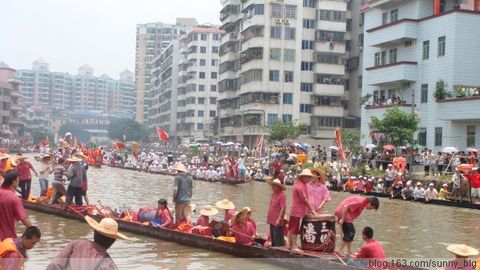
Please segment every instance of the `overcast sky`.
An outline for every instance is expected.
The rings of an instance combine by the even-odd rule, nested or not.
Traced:
[[[86,63],[90,64],[95,70],[95,75],[100,75],[104,73],[114,78],[118,78],[118,73],[127,68],[134,72],[136,23],[158,22],[175,23],[175,17],[196,17],[199,23],[221,24],[217,17],[221,8],[220,0],[1,0],[0,11],[0,59],[15,69],[31,69],[32,62],[40,57],[44,57],[50,64],[50,70],[75,74],[80,66]]]

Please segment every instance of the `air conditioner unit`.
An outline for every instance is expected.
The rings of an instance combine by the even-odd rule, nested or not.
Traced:
[[[279,18],[275,19],[275,23],[278,24],[282,24],[282,19],[277,19]]]
[[[291,24],[290,23],[290,20],[288,19],[284,19],[283,22],[287,25]]]

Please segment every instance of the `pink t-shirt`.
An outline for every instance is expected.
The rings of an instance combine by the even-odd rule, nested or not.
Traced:
[[[209,218],[210,217],[201,215],[197,220],[196,225],[199,226],[197,225],[208,227],[209,225]]]
[[[235,212],[234,210],[227,210],[224,217],[224,221],[227,222],[234,216]]]
[[[175,224],[173,223],[173,219],[171,214],[169,210],[165,208],[160,214],[160,218],[162,222],[162,225],[169,222],[170,224],[165,227],[171,229],[175,228]]]
[[[335,214],[339,220],[340,219],[342,218],[342,213],[345,206],[348,205],[349,207],[346,213],[344,222],[351,223],[356,219],[357,219],[362,212],[365,208],[367,204],[367,199],[363,197],[359,196],[352,196],[343,200],[339,205],[336,210]]]
[[[267,216],[267,224],[274,225],[279,217],[281,210],[281,209],[286,207],[286,197],[283,191],[279,191],[281,192],[276,192],[272,193],[271,199],[270,201],[269,208]],[[280,221],[284,220],[281,216]]]
[[[321,183],[315,184],[311,183],[307,183],[307,189],[309,201],[312,206],[316,211],[320,205],[323,201],[327,202],[331,200],[331,197],[329,192],[325,185]]]
[[[366,183],[362,180],[361,180],[357,182],[357,190],[364,191],[365,191],[365,187]]]
[[[242,244],[249,245],[253,242],[252,238],[255,234],[256,236],[256,231],[255,227],[251,222],[247,221],[246,223],[242,225],[238,224],[233,225],[231,228],[232,235],[236,238],[236,242]]]
[[[31,172],[32,171],[30,171],[33,167],[30,162],[26,161],[22,161],[24,162],[19,163],[16,168],[17,172],[18,172],[20,181],[32,179]]]
[[[378,241],[374,240],[371,240],[365,244],[360,250],[356,257],[358,258],[379,259],[384,259],[385,255],[384,250],[382,246]]]
[[[3,240],[7,238],[16,238],[17,236],[15,227],[15,223],[28,217],[26,212],[20,199],[15,193],[8,189],[0,188],[0,240]]]
[[[306,205],[303,201],[303,199],[308,199],[308,194],[306,186],[302,181],[297,179],[294,184],[293,186],[292,193],[292,203],[291,207],[290,216],[303,218],[308,212],[309,210],[308,205]]]

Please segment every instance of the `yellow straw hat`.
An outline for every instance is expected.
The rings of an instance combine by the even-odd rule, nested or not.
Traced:
[[[114,219],[110,218],[103,218],[99,223],[92,218],[88,216],[85,216],[85,219],[90,226],[97,232],[109,238],[114,239],[121,239],[125,240],[129,238],[118,232],[118,224]]]

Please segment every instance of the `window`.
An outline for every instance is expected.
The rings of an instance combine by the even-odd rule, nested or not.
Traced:
[[[284,49],[284,61],[287,62],[294,62],[295,60],[295,50],[293,49]]]
[[[438,56],[445,56],[446,42],[446,38],[444,35],[443,37],[439,37],[438,40]]]
[[[309,7],[314,8],[315,6],[315,0],[303,0],[303,6],[305,7]]]
[[[282,17],[282,6],[279,4],[272,4],[271,16],[274,17]]]
[[[197,86],[199,87],[199,92],[204,92],[205,90],[205,85],[201,85]]]
[[[281,27],[277,26],[272,26],[271,29],[271,38],[280,39],[281,37]]]
[[[427,103],[428,101],[428,84],[422,84],[421,87],[421,103]]]
[[[201,34],[200,37],[201,40],[206,41],[207,39],[207,34]]]
[[[359,26],[363,26],[364,24],[365,18],[365,14],[363,11],[360,15]]]
[[[288,40],[294,40],[295,38],[295,30],[296,30],[295,28],[287,27],[285,29],[285,39]]]
[[[380,65],[380,53],[375,53],[375,54],[374,58],[375,57],[374,61],[375,65],[374,63],[375,67],[381,66]]]
[[[270,58],[271,60],[280,61],[281,55],[281,49],[279,48],[270,48]]]
[[[303,62],[302,60],[301,65],[301,70],[304,71],[309,71],[313,70],[313,62]]]
[[[283,114],[282,117],[282,121],[285,122],[292,122],[292,115],[290,114]]]
[[[278,115],[276,114],[271,114],[269,113],[267,117],[267,124],[271,124],[277,121],[278,121]]]
[[[443,134],[442,127],[436,127],[435,130],[435,146],[441,146],[442,144],[442,138]]]
[[[292,71],[284,71],[284,82],[293,82],[294,78],[294,72]]]
[[[381,54],[381,63],[382,67],[384,65],[386,65],[386,61],[387,51],[382,51]]]
[[[204,117],[204,111],[203,110],[199,110],[197,113],[198,117]]]
[[[211,79],[217,79],[217,72],[211,72]]]
[[[361,75],[360,74],[357,78],[357,84],[358,88],[362,88],[363,82],[363,76]]]
[[[199,65],[202,66],[206,66],[206,60],[204,59],[200,59],[199,61]]]
[[[467,126],[467,147],[475,147],[475,141],[476,131],[476,127],[474,126]]]
[[[217,90],[217,85],[211,85],[210,88],[211,93],[212,92],[216,92]]]
[[[288,5],[286,5],[285,8],[285,17],[288,18],[292,18],[292,19],[296,18],[296,6]]]
[[[218,64],[218,60],[216,59],[211,59],[211,66],[217,66]]]
[[[418,144],[423,145],[427,145],[427,133],[426,129],[422,128],[424,129],[420,129],[418,133]]]
[[[198,104],[205,104],[205,98],[198,98]],[[202,113],[203,115],[203,110]]]
[[[212,35],[212,39],[215,40],[219,40],[219,34],[215,33]]]
[[[210,110],[209,115],[209,117],[213,118],[216,117],[216,111],[214,110]]]
[[[328,21],[341,22],[345,22],[346,20],[346,12],[345,12],[334,10],[319,9],[317,12],[317,19],[319,20]]]
[[[390,49],[389,52],[389,63],[392,64],[397,62],[397,48],[393,48],[395,49]]]
[[[331,41],[340,42],[345,42],[345,32],[336,32],[320,30],[317,30],[315,34],[315,37],[317,41],[324,41],[333,42]]]
[[[397,21],[398,21],[398,9],[393,9],[395,10],[391,10],[390,13],[390,22],[393,23]]]
[[[218,53],[219,51],[219,50],[218,46],[212,46],[212,53]]]
[[[291,93],[284,93],[283,96],[283,104],[293,104],[293,94]]]
[[[204,124],[202,123],[197,123],[197,130],[203,130],[204,128]]]
[[[314,49],[314,41],[306,40],[302,40],[302,49],[314,50],[312,49]]]
[[[248,70],[240,74],[240,78],[241,84],[245,84],[250,82],[253,81],[262,81],[262,77],[263,71],[260,69],[250,69],[252,70]]]
[[[279,81],[279,71],[277,70],[270,70],[269,73],[269,80],[272,81]]]
[[[303,28],[309,29],[313,29],[315,27],[314,24],[315,26],[315,21],[312,19],[303,19]]]
[[[359,34],[358,37],[358,47],[363,48],[364,42],[364,34],[362,33],[363,34]]]
[[[311,113],[311,105],[309,104],[300,104],[300,113]]]
[[[215,97],[210,97],[210,104],[216,104],[217,98]]]
[[[382,25],[384,25],[388,23],[388,12],[384,12],[383,14],[382,12]]]
[[[424,41],[423,44],[423,60],[425,60],[429,59],[429,52],[430,42],[428,41]]]
[[[303,92],[313,92],[313,83],[303,83],[302,81],[300,90]]]
[[[264,13],[264,4],[257,4],[255,5],[254,6],[254,14],[257,15],[263,15]]]
[[[205,72],[199,72],[199,78],[201,79],[205,79]]]

